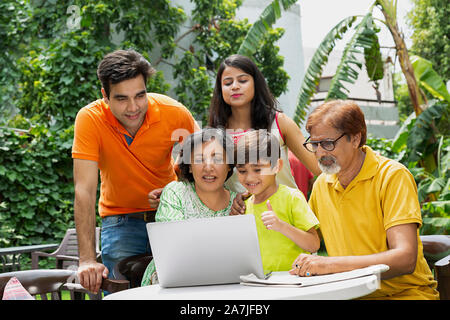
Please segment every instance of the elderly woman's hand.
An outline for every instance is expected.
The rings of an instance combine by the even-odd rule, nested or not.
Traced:
[[[159,199],[161,194],[163,190],[163,188],[158,188],[160,189],[155,189],[149,192],[148,196],[148,200],[151,208],[157,209],[159,205],[160,199]]]
[[[238,193],[233,201],[232,207],[231,210],[230,215],[236,215],[245,214],[245,205],[244,201],[252,195],[247,191],[243,193]]]

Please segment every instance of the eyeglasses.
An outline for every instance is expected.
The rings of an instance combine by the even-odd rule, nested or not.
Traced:
[[[338,139],[332,140],[328,139],[319,141],[307,141],[311,138],[309,136],[308,138],[303,145],[307,150],[314,153],[318,150],[319,143],[321,147],[327,151],[333,151],[338,140],[342,138],[347,133],[343,133],[342,135],[337,138]]]

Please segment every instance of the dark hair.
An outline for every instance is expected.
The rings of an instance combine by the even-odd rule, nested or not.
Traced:
[[[228,120],[232,112],[231,107],[224,101],[222,93],[222,82],[221,80],[223,72],[226,67],[232,67],[240,69],[253,77],[254,82],[255,92],[251,107],[251,123],[253,129],[265,129],[270,130],[273,121],[277,111],[282,112],[277,109],[277,101],[273,96],[267,84],[263,75],[254,62],[249,58],[245,56],[235,54],[230,56],[223,61],[219,67],[216,78],[215,86],[210,106],[208,125],[212,127],[227,126]]]
[[[118,50],[111,53],[107,54],[99,64],[97,71],[97,75],[105,91],[108,98],[110,94],[110,84],[116,84],[125,80],[133,79],[134,78],[141,74],[144,78],[144,82],[156,72],[154,68],[151,65],[142,55],[135,51],[130,49],[131,50]]]
[[[236,146],[235,151],[235,161],[236,165],[241,165],[249,163],[256,163],[261,160],[269,161],[272,168],[276,165],[277,161],[281,156],[280,144],[278,139],[270,132],[264,129],[251,131],[241,137]]]
[[[184,142],[179,155],[178,162],[179,169],[178,178],[183,181],[194,182],[193,174],[190,171],[192,153],[197,146],[201,146],[204,142],[216,141],[220,143],[225,151],[226,161],[230,169],[225,180],[226,180],[232,175],[234,167],[234,143],[230,136],[221,128],[205,128],[200,131],[194,132],[187,137]]]
[[[361,138],[359,147],[363,146],[366,142],[367,134],[367,129],[364,114],[358,105],[354,101],[348,100],[331,100],[317,107],[308,117],[306,124],[306,130],[310,133],[312,128],[321,123],[325,123],[339,131],[348,135],[355,135],[361,132]]]

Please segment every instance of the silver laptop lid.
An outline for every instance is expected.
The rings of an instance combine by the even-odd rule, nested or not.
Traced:
[[[159,284],[163,287],[171,287],[236,283],[240,282],[240,276],[253,273],[260,278],[264,277],[260,250],[254,215],[240,215],[222,217],[184,220],[180,221],[148,223],[147,228],[153,256],[158,276]]]

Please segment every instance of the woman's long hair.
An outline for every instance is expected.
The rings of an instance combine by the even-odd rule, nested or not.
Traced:
[[[223,127],[227,128],[228,120],[232,113],[231,106],[224,101],[222,93],[222,85],[221,80],[223,72],[226,67],[232,67],[240,69],[254,78],[254,97],[251,104],[251,123],[253,129],[263,129],[270,130],[273,121],[277,112],[281,112],[277,107],[278,103],[270,91],[263,75],[254,62],[249,58],[245,56],[235,54],[228,57],[220,65],[217,73],[215,86],[209,112],[208,126],[213,127]]]

